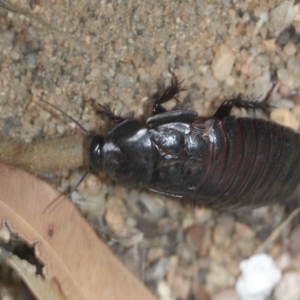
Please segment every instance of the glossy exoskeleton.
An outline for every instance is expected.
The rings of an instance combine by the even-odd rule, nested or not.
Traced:
[[[147,119],[145,125],[134,118],[123,119],[113,114],[108,108],[91,99],[95,108],[100,112],[105,114],[118,124],[105,137],[97,135],[93,137],[90,148],[90,167],[93,172],[105,171],[114,181],[131,188],[138,188],[143,187],[159,193],[192,201],[194,203],[220,209],[235,209],[260,206],[285,200],[296,187],[300,180],[300,161],[299,157],[300,141],[300,136],[290,129],[266,120],[255,118],[238,118],[229,115],[233,106],[257,109],[266,109],[269,104],[258,102],[252,102],[239,98],[223,102],[212,117],[199,117],[197,112],[188,110],[176,110],[167,112],[161,105],[175,97],[182,89],[175,75],[172,73],[172,83],[161,95],[157,95],[153,108],[153,116]]]
[[[115,181],[130,188],[145,188],[165,195],[184,199],[193,203],[219,209],[230,209],[251,208],[277,202],[283,201],[293,192],[300,180],[300,161],[299,157],[300,141],[300,136],[290,129],[262,119],[246,117],[239,118],[229,115],[233,106],[249,109],[266,109],[270,106],[264,102],[248,101],[239,97],[222,103],[213,116],[209,117],[198,116],[197,112],[189,110],[182,110],[166,111],[161,105],[174,98],[182,89],[175,74],[172,72],[172,82],[161,94],[157,94],[153,107],[153,114],[144,124],[135,118],[123,118],[114,114],[108,107],[100,104],[91,98],[90,102],[96,110],[105,115],[118,124],[104,136],[93,134],[89,150],[90,171],[97,173],[103,170]]]

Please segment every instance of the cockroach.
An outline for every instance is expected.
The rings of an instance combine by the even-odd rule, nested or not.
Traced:
[[[116,182],[129,188],[145,188],[155,192],[169,196],[183,199],[195,205],[202,205],[221,210],[233,210],[256,207],[283,201],[293,192],[300,180],[300,161],[299,157],[300,141],[299,134],[286,127],[264,119],[249,117],[237,117],[230,115],[233,107],[249,109],[260,109],[266,112],[272,107],[265,101],[249,101],[249,97],[244,98],[240,96],[223,102],[211,117],[200,117],[196,111],[188,110],[180,110],[166,111],[162,104],[176,98],[183,89],[174,72],[170,70],[172,77],[170,85],[161,92],[156,94],[152,110],[152,115],[144,123],[133,117],[125,118],[115,114],[109,107],[101,104],[93,99],[88,100],[97,111],[106,116],[116,124],[106,135],[93,134],[85,129],[75,120],[67,115],[72,120],[87,134],[91,137],[89,148],[89,168],[85,175],[90,172],[97,173],[103,171]],[[275,82],[265,99],[269,98],[275,86]],[[62,114],[67,114],[59,109]]]

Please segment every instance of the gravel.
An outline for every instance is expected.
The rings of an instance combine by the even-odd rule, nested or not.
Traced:
[[[114,108],[123,115],[141,117],[148,98],[157,90],[157,85],[170,80],[169,65],[173,68],[187,90],[181,93],[179,106],[196,110],[203,116],[210,116],[222,101],[243,94],[265,95],[271,85],[272,72],[277,69],[279,83],[271,98],[271,104],[278,108],[274,118],[299,131],[300,109],[299,91],[300,85],[300,6],[292,1],[233,1],[226,0],[170,1],[63,1],[29,2],[15,0],[15,6],[25,10],[25,15],[0,9],[0,125],[2,137],[31,143],[35,140],[74,134],[78,129],[62,116],[33,101],[34,95],[45,93],[44,98],[65,111],[89,130],[95,130],[105,133],[109,127],[86,102],[91,97]],[[233,287],[239,275],[239,262],[253,254],[254,250],[286,216],[286,209],[279,205],[247,213],[230,214],[182,205],[177,201],[145,191],[128,190],[115,184],[102,174],[96,178],[87,178],[75,196],[79,206],[100,235],[104,232],[109,244],[118,253],[116,246],[124,247],[135,244],[147,251],[158,249],[159,254],[141,255],[138,262],[146,268],[144,274],[138,273],[139,266],[130,268],[142,278],[147,274],[149,288],[162,299],[199,299],[224,299],[234,297]],[[268,252],[276,259],[298,250],[298,245],[285,247],[289,237],[290,227]],[[54,184],[61,181],[63,186],[74,186],[79,172],[72,170],[58,170]],[[299,272],[300,265],[295,263],[296,257],[290,256],[289,267],[281,267],[285,281],[285,272]],[[26,299],[16,292],[10,294],[3,281],[0,285],[0,292],[9,299]],[[284,288],[293,284],[283,282],[276,292],[276,300]],[[167,105],[169,109],[178,106],[175,100]],[[247,115],[244,111],[234,110],[235,115]],[[0,271],[5,273],[5,267],[1,265]],[[201,241],[195,242],[198,233]],[[129,243],[123,242],[127,236]]]

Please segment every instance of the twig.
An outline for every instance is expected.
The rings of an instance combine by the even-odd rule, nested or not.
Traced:
[[[254,254],[265,252],[271,245],[280,235],[292,221],[300,212],[300,207],[298,207],[291,213],[290,214],[280,225],[276,227],[265,241],[257,247],[257,248],[254,252]]]

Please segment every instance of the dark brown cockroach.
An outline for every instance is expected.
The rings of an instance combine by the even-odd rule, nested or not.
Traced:
[[[237,118],[230,115],[232,108],[236,107],[248,109],[260,109],[267,111],[271,107],[265,102],[249,101],[245,98],[240,97],[223,102],[212,117],[199,117],[197,112],[189,110],[166,111],[162,105],[175,97],[182,89],[175,74],[171,70],[172,78],[171,84],[160,94],[156,95],[153,107],[153,114],[144,124],[135,118],[123,118],[114,114],[108,107],[102,105],[94,100],[89,101],[97,111],[113,120],[117,125],[104,136],[92,134],[83,128],[86,133],[91,136],[89,151],[89,172],[97,173],[103,170],[115,181],[130,188],[145,188],[172,197],[181,198],[193,203],[218,209],[231,210],[256,207],[283,201],[293,192],[300,180],[300,161],[299,157],[300,141],[300,136],[290,129],[262,119],[249,117]],[[275,85],[271,88],[265,99],[269,98]]]

